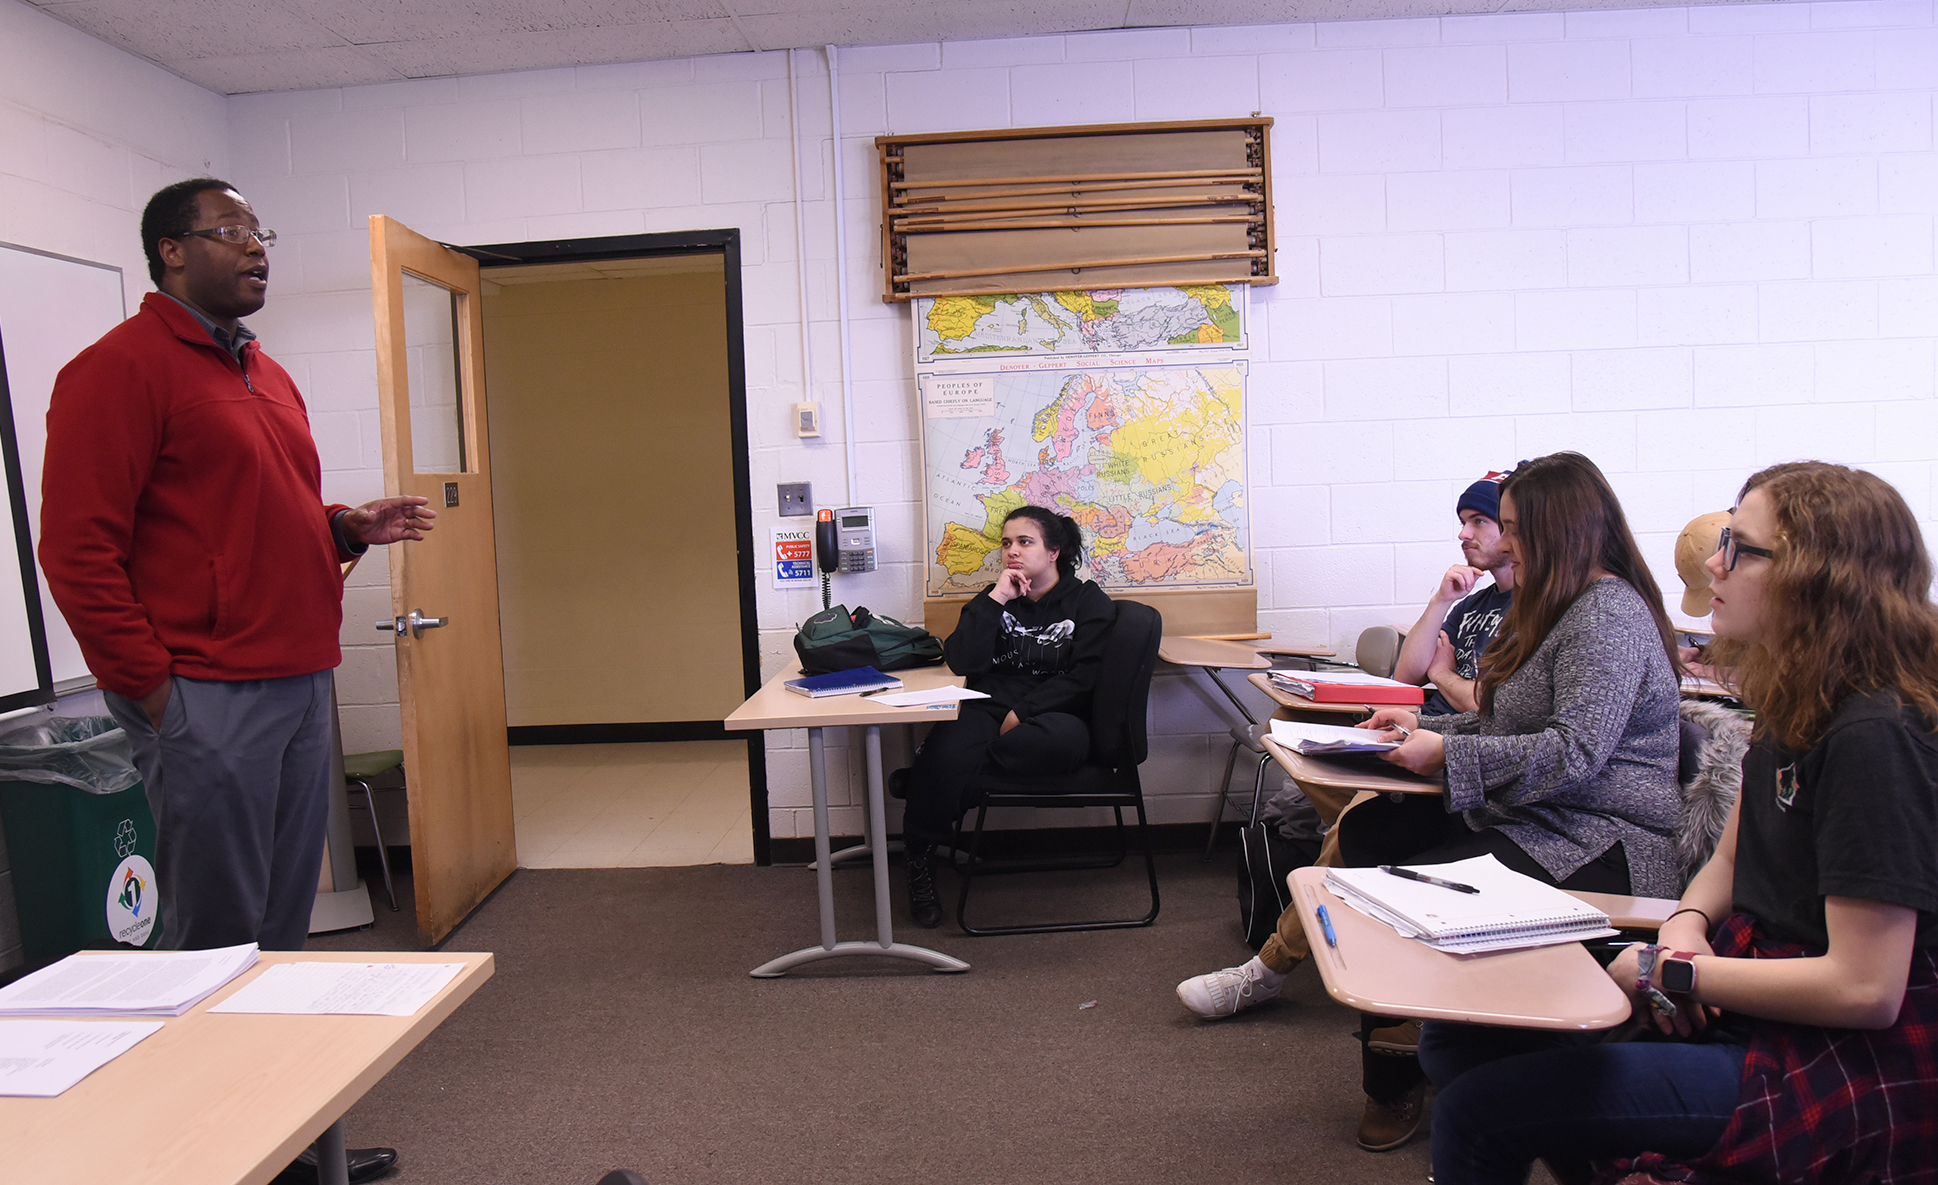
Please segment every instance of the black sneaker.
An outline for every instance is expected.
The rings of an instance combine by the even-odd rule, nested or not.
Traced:
[[[911,918],[921,928],[930,929],[938,927],[943,917],[943,911],[936,891],[932,861],[935,845],[922,843],[906,844],[908,893]]]

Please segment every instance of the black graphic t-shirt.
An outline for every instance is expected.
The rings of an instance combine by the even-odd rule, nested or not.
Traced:
[[[1467,681],[1478,678],[1478,660],[1497,632],[1512,599],[1512,592],[1491,583],[1457,603],[1444,619],[1441,629],[1447,633],[1454,652],[1455,673]],[[1436,689],[1427,699],[1420,712],[1424,716],[1454,714],[1460,711]]]
[[[1914,710],[1901,708],[1894,694],[1852,695],[1838,709],[1822,741],[1802,754],[1758,740],[1745,757],[1733,890],[1735,908],[1758,918],[1773,935],[1823,950],[1828,944],[1823,898],[1832,895],[1898,904],[1919,911],[1918,947],[1938,946],[1938,743]]]
[[[984,591],[965,606],[956,629],[945,642],[945,656],[952,670],[965,676],[969,688],[989,694],[994,702],[1024,720],[1037,713],[1052,711],[1086,714],[1116,607],[1093,581],[1064,578],[1038,601],[1020,597],[999,605]]]

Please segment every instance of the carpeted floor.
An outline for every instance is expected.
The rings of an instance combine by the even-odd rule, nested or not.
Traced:
[[[747,977],[754,964],[819,940],[813,876],[803,869],[737,866],[519,871],[443,947],[496,953],[496,976],[348,1114],[350,1144],[397,1146],[400,1185],[515,1182],[539,1185],[591,1185],[607,1169],[629,1166],[658,1182],[1099,1182],[1424,1182],[1428,1163],[1424,1139],[1392,1154],[1368,1155],[1352,1142],[1361,1104],[1353,1015],[1327,1000],[1312,968],[1296,971],[1282,999],[1211,1025],[1185,1014],[1173,994],[1177,980],[1247,958],[1239,933],[1231,854],[1204,863],[1186,853],[1160,858],[1164,908],[1153,928],[1063,935],[967,938],[952,923],[928,933],[906,924],[897,878],[897,935],[970,961],[970,972],[945,976],[890,959],[836,959],[773,981]],[[1141,869],[995,878],[980,918],[1046,904],[1057,910],[1134,905]],[[405,877],[401,914],[379,907],[377,928],[314,939],[312,949],[409,949],[417,946]],[[836,873],[843,939],[872,936],[870,877],[862,867]],[[952,903],[954,878],[939,877]]]

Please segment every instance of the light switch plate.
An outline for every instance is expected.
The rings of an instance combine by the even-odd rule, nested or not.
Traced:
[[[797,483],[779,483],[777,487],[779,500],[779,515],[785,517],[813,515],[813,509],[811,491],[811,483],[801,482]]]

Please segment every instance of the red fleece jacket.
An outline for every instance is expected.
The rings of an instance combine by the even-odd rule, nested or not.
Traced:
[[[183,307],[163,295],[148,294],[139,311],[63,367],[53,389],[48,417],[39,556],[52,592],[100,686],[137,700],[172,675],[232,682],[283,677],[333,668],[340,663],[341,559],[328,519],[339,508],[320,501],[320,465],[301,396],[287,373],[251,341],[240,366]]]

